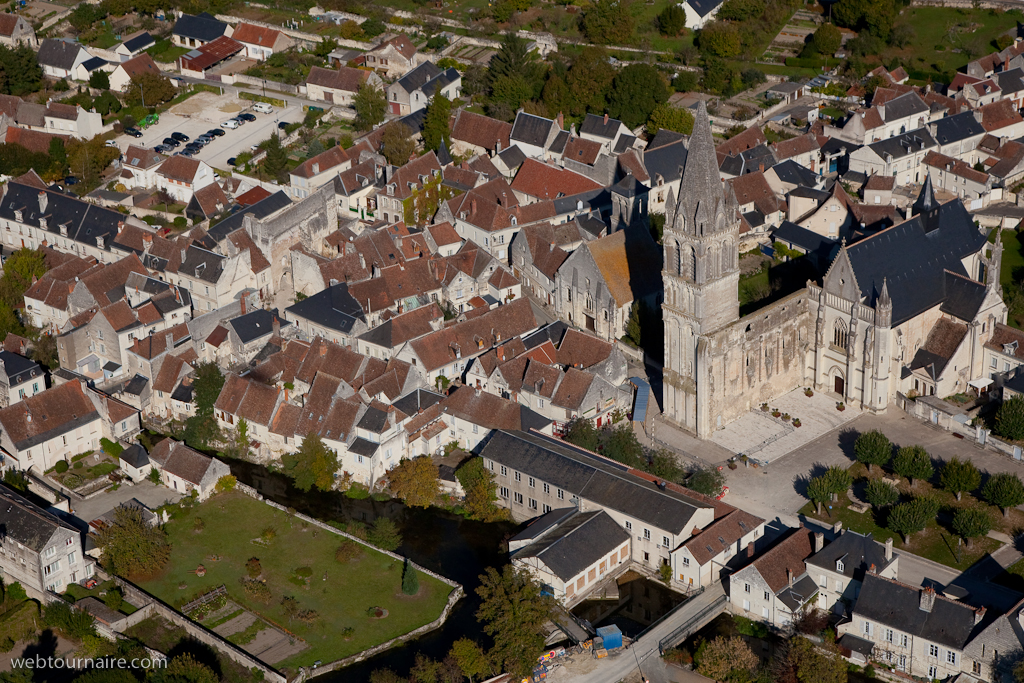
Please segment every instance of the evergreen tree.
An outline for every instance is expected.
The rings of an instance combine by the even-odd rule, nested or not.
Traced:
[[[281,144],[278,134],[275,131],[265,143],[265,148],[266,155],[263,161],[263,170],[269,176],[276,179],[281,180],[287,169],[287,162],[288,152]]]
[[[419,590],[418,573],[407,558],[404,565],[402,581],[402,590],[405,595],[416,595]]]
[[[6,94],[16,96],[24,96],[40,90],[43,86],[43,71],[38,62],[35,51],[26,45],[21,45],[13,49],[0,45],[0,94]]]
[[[639,301],[634,300],[630,310],[629,316],[626,323],[626,337],[638,347],[641,345],[640,305]]]
[[[195,405],[195,414],[187,420],[184,439],[188,445],[203,450],[208,450],[221,437],[214,414],[214,406],[225,381],[221,371],[215,363],[207,362],[199,365],[194,372],[195,378],[193,382],[193,398]]]
[[[109,77],[109,73],[101,70],[96,70],[90,74],[89,83],[90,87],[95,89],[106,90],[110,88]]]
[[[668,100],[668,89],[662,74],[653,66],[646,64],[630,64],[616,75],[609,96],[608,106],[610,114],[624,123],[628,128],[633,129],[647,122],[655,108]]]
[[[422,135],[425,149],[437,151],[440,147],[442,140],[450,150],[451,143],[449,123],[451,114],[451,102],[442,92],[436,92],[429,104],[426,111]]]
[[[407,126],[397,121],[393,121],[385,126],[382,136],[383,155],[390,164],[397,166],[401,166],[407,163],[415,150],[415,144],[411,137],[412,133]]]
[[[359,87],[353,101],[353,107],[356,112],[355,127],[361,130],[370,130],[385,119],[387,104],[386,94],[382,89],[367,82],[363,82]]]

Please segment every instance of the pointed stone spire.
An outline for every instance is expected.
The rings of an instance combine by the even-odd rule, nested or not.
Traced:
[[[715,216],[723,198],[723,186],[720,176],[715,148],[706,107],[703,101],[699,101],[694,117],[695,121],[692,134],[689,141],[686,164],[683,171],[680,187],[686,190],[680,194],[679,206],[688,222],[693,222],[697,207],[703,205],[707,216]],[[694,230],[694,225],[687,225],[687,232]]]
[[[443,167],[450,165],[453,161],[451,157],[444,138],[442,138],[441,143],[436,153],[439,164]]]
[[[887,278],[883,277],[883,282],[882,287],[875,305],[876,313],[876,319],[875,323],[877,327],[890,327],[892,318],[892,301],[887,288]]]
[[[914,215],[924,213],[938,206],[934,193],[930,173],[926,175],[926,179],[919,195],[912,207]]]
[[[669,230],[673,229],[676,210],[676,201],[674,193],[674,189],[670,187],[667,194],[665,206],[665,221],[664,230]]]

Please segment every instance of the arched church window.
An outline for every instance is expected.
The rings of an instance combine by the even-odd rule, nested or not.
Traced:
[[[842,349],[846,349],[848,345],[848,330],[844,321],[840,319],[835,322],[833,338],[833,345]]]
[[[688,275],[691,279],[695,281],[696,279],[697,262],[696,253],[695,249],[691,247],[688,251],[689,251],[689,271]]]
[[[674,248],[676,260],[676,265],[675,269],[677,275],[682,276],[684,275],[683,271],[682,258],[682,250],[678,242],[674,242]]]

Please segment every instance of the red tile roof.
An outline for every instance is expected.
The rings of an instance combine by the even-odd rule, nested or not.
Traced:
[[[242,206],[245,207],[253,205],[271,195],[272,194],[261,186],[257,186],[236,197],[235,201]]]
[[[132,79],[133,79],[145,73],[160,75],[161,73],[159,68],[149,54],[144,53],[122,63],[118,66]]]
[[[576,137],[569,140],[565,147],[563,154],[563,159],[576,161],[588,165],[594,165],[602,150],[601,143],[580,137]]]
[[[48,154],[50,144],[53,139],[59,139],[66,143],[69,139],[69,135],[53,135],[48,133],[21,128],[12,125],[7,128],[6,143],[11,144],[17,144],[33,152],[44,154]]]
[[[535,159],[529,158],[522,164],[511,185],[512,189],[532,197],[543,199],[551,199],[601,189],[602,185],[585,176],[566,169],[560,168],[543,163]]]
[[[258,26],[246,23],[240,23],[235,28],[231,37],[234,41],[268,47],[272,47],[281,34],[281,32],[271,28]]]
[[[338,145],[302,162],[290,174],[304,178],[311,178],[319,174],[327,172],[352,160],[348,153],[341,145]]]
[[[233,55],[244,50],[244,46],[239,42],[222,34],[214,40],[195,49],[200,55],[193,57],[185,55],[180,58],[181,68],[195,71],[204,71]]]
[[[452,139],[489,150],[503,150],[509,147],[512,124],[468,111],[463,109],[456,113],[451,125]]]
[[[363,84],[369,76],[371,72],[343,66],[336,70],[331,70],[318,67],[312,67],[307,78],[307,83],[330,89],[354,93],[358,90],[359,86]]]

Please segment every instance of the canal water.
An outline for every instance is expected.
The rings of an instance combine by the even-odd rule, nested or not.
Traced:
[[[370,524],[379,517],[388,517],[396,523],[402,533],[403,543],[397,551],[420,565],[463,584],[466,595],[455,607],[442,627],[401,646],[391,649],[362,663],[317,678],[318,683],[365,683],[374,669],[389,667],[404,678],[413,664],[416,653],[421,653],[439,661],[445,657],[456,640],[465,637],[476,640],[486,647],[490,645],[475,616],[480,601],[476,593],[480,576],[489,567],[501,568],[507,561],[507,554],[502,551],[503,542],[513,533],[515,525],[508,523],[484,523],[472,521],[437,508],[410,508],[396,500],[352,499],[338,492],[299,491],[293,487],[291,479],[282,474],[269,472],[260,465],[233,460],[226,461],[239,481],[253,487],[266,498],[320,520],[346,522],[357,521]]]

